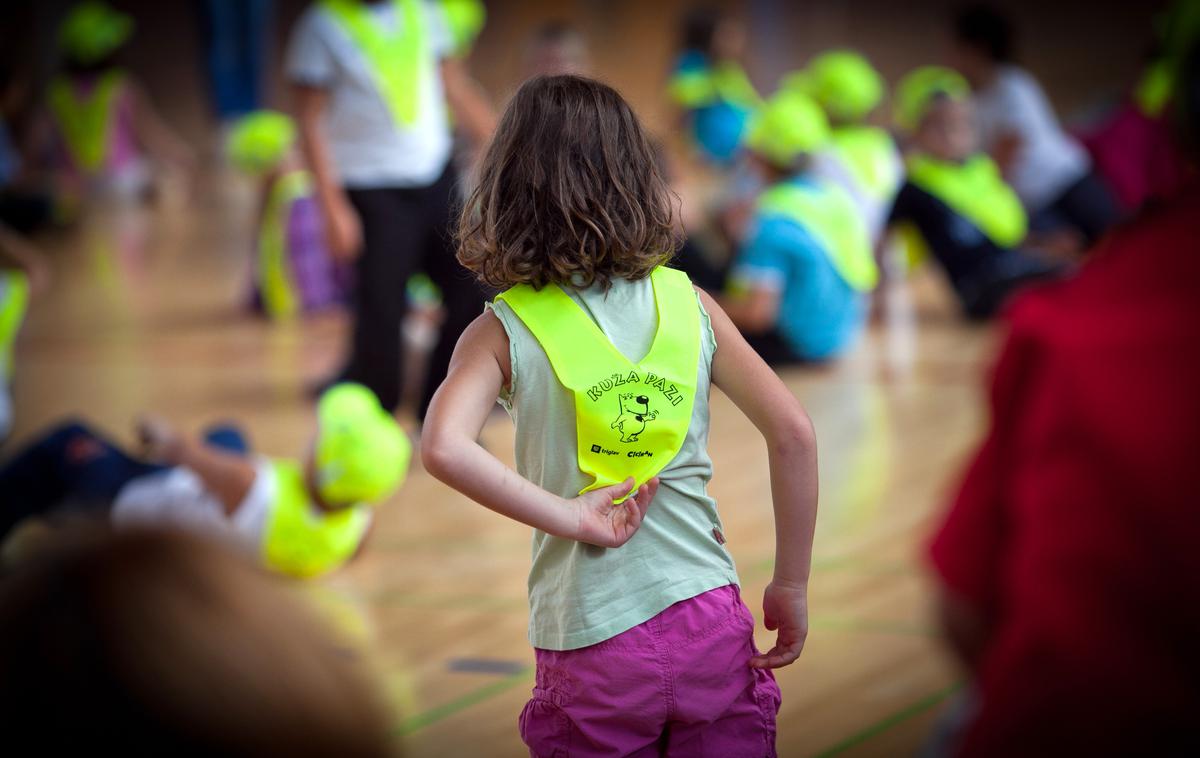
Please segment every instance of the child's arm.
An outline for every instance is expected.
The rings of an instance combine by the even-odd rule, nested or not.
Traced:
[[[324,222],[331,251],[340,260],[351,260],[361,251],[362,233],[360,221],[339,183],[328,143],[322,125],[322,118],[328,104],[329,92],[323,88],[307,85],[294,85],[293,90],[296,106],[296,113],[302,151],[313,179]]]
[[[430,474],[490,509],[553,535],[605,547],[617,547],[628,541],[638,529],[658,486],[655,478],[618,506],[613,502],[632,490],[633,479],[570,499],[561,498],[527,481],[476,442],[483,426],[509,373],[507,336],[495,315],[489,311],[477,318],[460,337],[445,380],[433,398],[423,428],[421,444],[422,461]]]
[[[476,145],[486,144],[496,127],[497,118],[493,107],[479,85],[470,75],[463,60],[455,58],[446,58],[441,63],[441,72],[447,101],[455,116],[471,136]]]
[[[749,290],[743,294],[722,296],[720,302],[728,317],[739,329],[749,334],[759,334],[769,331],[777,322],[781,298],[778,289],[760,286],[752,286]]]
[[[146,417],[138,420],[137,431],[149,457],[172,465],[185,466],[199,477],[208,491],[213,494],[224,507],[226,515],[232,516],[244,500],[254,483],[257,475],[255,466],[245,456],[217,449],[198,441],[191,440],[181,435],[167,422],[160,418]]]
[[[808,630],[807,591],[817,508],[817,464],[815,435],[810,419],[796,398],[746,342],[729,318],[709,295],[698,289],[712,323],[718,347],[712,363],[713,381],[754,424],[763,435],[767,444],[776,531],[776,555],[774,576],[764,595],[764,622],[767,629],[778,629],[777,644],[767,653],[752,658],[751,665],[757,668],[774,668],[788,665],[797,659],[803,647]]]

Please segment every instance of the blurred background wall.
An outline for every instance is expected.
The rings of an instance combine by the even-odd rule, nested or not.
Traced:
[[[538,23],[556,19],[572,21],[587,34],[598,73],[621,90],[656,131],[668,128],[663,88],[676,51],[678,19],[695,3],[681,0],[488,0],[489,19],[471,60],[475,75],[493,96],[504,99],[519,81],[523,41]],[[761,90],[770,91],[781,75],[822,49],[850,45],[866,53],[891,82],[915,65],[946,60],[949,16],[963,3],[956,0],[807,0],[728,0],[720,5],[738,9],[747,23],[749,34],[748,72]],[[1091,108],[1116,94],[1137,71],[1148,44],[1152,18],[1166,3],[1011,0],[995,3],[1009,11],[1017,25],[1020,60],[1038,76],[1067,122],[1085,118]],[[213,123],[201,71],[201,3],[152,0],[114,0],[113,5],[136,16],[139,28],[126,53],[127,64],[137,70],[168,117],[187,137],[202,138]],[[52,63],[54,26],[71,3],[67,0],[0,3],[4,62],[25,68],[40,81]],[[287,92],[279,85],[278,68],[289,29],[309,0],[275,0],[272,47],[276,65],[268,102],[287,108]]]

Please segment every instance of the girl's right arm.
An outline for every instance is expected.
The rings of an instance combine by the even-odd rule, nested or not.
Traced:
[[[324,223],[331,253],[340,260],[352,260],[360,251],[362,244],[362,229],[358,216],[339,184],[330,149],[322,124],[324,114],[328,106],[329,94],[326,89],[307,85],[295,85],[293,89],[301,149],[312,177]]]
[[[766,439],[775,517],[776,554],[774,575],[764,594],[764,622],[767,629],[778,630],[777,643],[769,652],[751,658],[751,666],[758,668],[775,668],[787,665],[798,659],[808,632],[807,591],[817,508],[817,464],[815,434],[807,413],[774,372],[748,344],[731,320],[715,301],[702,290],[698,290],[711,321],[718,347],[712,361],[712,380],[754,424]]]
[[[617,547],[625,543],[637,530],[657,489],[658,479],[651,480],[619,505],[614,502],[631,491],[634,480],[592,491],[569,500],[549,492],[521,477],[481,446],[477,440],[500,391],[509,381],[510,371],[507,335],[497,317],[489,310],[477,318],[460,336],[447,376],[431,402],[422,432],[421,451],[423,464],[430,474],[490,509],[553,535],[605,547]]]

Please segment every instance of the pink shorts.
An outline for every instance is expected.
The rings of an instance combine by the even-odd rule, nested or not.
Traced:
[[[758,652],[753,641],[754,618],[742,601],[737,585],[728,585],[672,605],[653,618],[613,638],[588,647],[567,651],[536,650],[536,682],[532,697],[519,717],[520,733],[534,758],[564,758],[570,756],[671,756],[737,758],[775,757],[776,716],[782,698],[772,672],[749,668],[749,658]]]

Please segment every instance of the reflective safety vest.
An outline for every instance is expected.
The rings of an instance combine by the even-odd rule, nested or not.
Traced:
[[[299,170],[286,173],[279,177],[271,187],[259,231],[258,248],[259,287],[265,312],[272,318],[286,318],[296,315],[299,310],[299,298],[294,285],[286,236],[290,209],[294,202],[309,195],[311,191],[310,175],[305,171]]]
[[[978,154],[961,163],[952,163],[938,160],[923,154],[913,154],[906,160],[908,178],[914,185],[942,201],[952,210],[969,221],[996,244],[1006,248],[1014,247],[1024,239],[1027,231],[1027,219],[1024,209],[1012,188],[1004,181],[996,164],[986,155]]]
[[[392,0],[397,19],[397,28],[393,33],[381,28],[372,16],[371,11],[359,0],[323,0],[322,4],[364,56],[373,75],[380,92],[397,125],[412,125],[418,116],[421,77],[424,67],[431,64],[426,48],[428,43],[425,31],[423,13],[419,0]]]
[[[797,223],[819,243],[839,276],[854,290],[864,292],[873,289],[878,281],[879,274],[865,221],[850,195],[841,187],[828,182],[817,184],[803,184],[792,181],[786,181],[771,187],[759,198],[756,214],[763,216],[782,216]]]
[[[29,295],[29,285],[27,276],[23,271],[13,270],[0,271],[0,381],[6,382],[11,379],[13,368],[13,355],[15,342],[28,305]]]
[[[863,192],[874,200],[888,200],[894,195],[902,178],[901,166],[893,140],[885,130],[867,126],[849,126],[835,129],[832,134],[831,142],[834,153],[840,159]]]
[[[269,568],[288,575],[304,578],[320,575],[340,566],[354,555],[365,536],[371,521],[370,505],[360,504],[336,511],[325,512],[313,503],[308,493],[303,468],[296,462],[279,460],[272,462],[276,483],[275,498],[265,524],[263,559]]]
[[[77,96],[76,89],[66,77],[57,77],[49,87],[48,104],[73,162],[84,173],[93,174],[99,171],[105,164],[116,117],[116,100],[125,81],[124,73],[116,68],[102,74],[89,95],[81,99]]]
[[[559,287],[551,284],[539,290],[521,284],[499,295],[522,321],[542,346],[560,383],[575,395],[578,468],[593,479],[579,494],[634,478],[637,487],[651,479],[670,463],[680,450],[689,429],[697,386],[700,349],[700,314],[695,292],[685,273],[659,266],[650,276],[656,301],[658,326],[651,348],[640,361],[631,361],[617,350],[593,320]]]
[[[711,66],[685,68],[674,75],[669,85],[669,92],[677,103],[687,108],[700,108],[722,101],[751,111],[761,103],[761,97],[739,64],[729,61]]]

